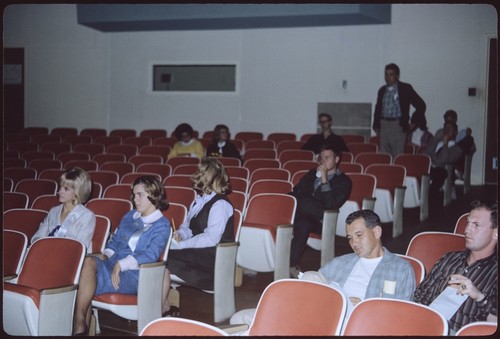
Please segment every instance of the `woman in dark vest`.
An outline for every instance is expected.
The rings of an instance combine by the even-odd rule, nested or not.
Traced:
[[[233,216],[234,210],[226,195],[230,187],[229,178],[223,165],[214,158],[202,158],[197,171],[192,177],[193,187],[198,193],[191,205],[185,221],[173,235],[172,245],[168,257],[167,267],[164,278],[164,298],[163,313],[174,315],[179,312],[168,304],[168,292],[170,288],[170,274],[175,275],[183,280],[187,285],[204,290],[214,290],[214,273],[216,245],[222,242],[233,242],[235,238],[233,223]]]

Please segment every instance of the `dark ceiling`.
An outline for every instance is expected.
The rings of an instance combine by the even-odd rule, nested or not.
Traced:
[[[303,27],[378,24],[389,24],[391,20],[391,4],[386,4],[77,4],[77,11],[78,23],[104,32],[145,31],[178,30],[232,29],[272,28],[283,27]]]

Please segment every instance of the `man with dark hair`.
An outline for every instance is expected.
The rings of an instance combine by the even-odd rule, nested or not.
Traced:
[[[379,89],[374,114],[373,125],[373,129],[380,138],[380,151],[390,153],[394,157],[398,154],[403,153],[406,141],[406,136],[408,132],[413,132],[417,126],[426,126],[425,117],[426,104],[413,88],[410,84],[399,81],[400,73],[399,67],[396,64],[392,63],[385,66],[385,80],[386,84]],[[416,108],[410,119],[410,105]]]
[[[318,116],[320,126],[322,130],[321,133],[311,136],[307,141],[301,148],[305,150],[312,150],[315,154],[319,154],[322,146],[326,144],[334,145],[342,152],[348,152],[348,149],[343,139],[339,136],[334,133],[332,129],[332,119],[329,113],[320,113]]]
[[[376,213],[370,210],[361,210],[351,213],[346,219],[346,231],[349,243],[354,252],[333,259],[317,271],[309,271],[299,274],[299,279],[317,282],[334,286],[341,289],[351,303],[347,305],[346,321],[349,316],[353,306],[365,299],[380,297],[405,300],[411,301],[415,290],[416,282],[413,269],[407,261],[390,252],[383,246],[381,241],[382,231],[380,218]],[[230,320],[230,324],[251,324],[256,309],[246,309],[235,313]]]
[[[430,172],[430,177],[431,181],[429,189],[429,197],[436,199],[440,188],[443,186],[448,174],[445,166],[449,164],[453,164],[460,159],[463,153],[462,148],[456,144],[455,140],[457,133],[457,125],[453,122],[445,122],[442,134],[437,132],[427,149],[427,154],[431,157],[432,165]]]
[[[290,259],[290,275],[295,278],[300,271],[299,262],[307,244],[307,240],[311,232],[321,233],[324,210],[339,209],[349,197],[351,191],[352,185],[350,178],[338,169],[338,165],[341,155],[341,151],[336,145],[328,144],[321,148],[318,167],[311,170],[302,177],[291,193],[297,200],[297,205],[295,217]]]
[[[383,245],[381,240],[382,230],[380,218],[376,213],[370,210],[362,210],[351,213],[346,219],[346,232],[349,243],[354,253],[348,254],[335,258],[320,268],[319,273],[327,284],[333,282],[340,285],[353,305],[365,299],[379,297],[407,300],[412,300],[416,284],[414,272],[410,264],[405,260],[388,251]]]
[[[476,150],[475,142],[472,136],[472,130],[469,128],[458,130],[458,124],[457,126],[457,134],[455,140],[456,145],[460,147],[462,151],[461,157],[454,163],[455,167],[455,174],[457,178],[463,179],[464,170],[465,166],[465,155],[472,155]],[[443,116],[444,123],[450,123],[457,124],[458,121],[458,116],[456,110],[448,109]],[[438,139],[443,137],[444,132],[444,128],[441,128],[436,131],[435,135]]]
[[[429,306],[445,289],[450,288],[456,289],[456,294],[468,296],[449,320],[450,335],[456,333],[460,328],[469,323],[488,320],[497,316],[497,284],[498,280],[497,261],[497,242],[498,238],[497,211],[497,202],[490,203],[472,202],[472,209],[468,217],[465,232],[465,250],[445,254],[433,267],[416,290],[414,296],[414,301]]]

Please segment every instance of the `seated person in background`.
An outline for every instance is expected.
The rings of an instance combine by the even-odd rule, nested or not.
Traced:
[[[77,335],[87,335],[91,316],[91,303],[93,296],[108,293],[137,294],[139,273],[139,265],[158,261],[165,248],[171,229],[170,223],[163,215],[161,211],[167,207],[163,186],[161,182],[153,176],[143,176],[136,179],[132,186],[132,199],[134,208],[123,217],[115,233],[111,238],[102,254],[88,256],[84,261],[80,278],[76,301],[73,332]]]
[[[338,166],[341,156],[341,151],[338,145],[327,144],[321,147],[319,163],[317,169],[312,169],[302,177],[291,193],[297,199],[297,206],[295,214],[291,247],[290,264],[290,272],[291,276],[296,278],[300,270],[299,263],[306,246],[308,237],[311,232],[315,232],[321,234],[323,214],[325,210],[336,210],[340,208],[348,198],[351,192],[352,184],[350,178],[339,170]]]
[[[349,243],[354,252],[333,259],[322,267],[318,272],[310,271],[301,274],[299,279],[310,280],[334,286],[343,290],[350,302],[348,306],[349,315],[353,306],[365,299],[379,297],[412,301],[416,283],[413,269],[407,261],[388,251],[382,244],[382,230],[380,218],[376,213],[370,210],[361,210],[351,213],[346,219],[346,232]],[[230,324],[250,324],[256,309],[248,309],[236,313],[230,320]]]
[[[458,131],[455,140],[456,144],[462,149],[462,155],[455,163],[455,174],[458,178],[463,179],[463,175],[465,164],[465,155],[472,155],[476,150],[474,139],[472,136],[472,131],[469,127]],[[447,110],[443,117],[445,123],[449,122],[457,124],[458,120],[457,112],[453,110]],[[436,132],[436,135],[440,137],[444,132],[443,127]]]
[[[429,145],[426,152],[430,156],[432,161],[430,173],[430,177],[431,181],[429,189],[429,197],[435,197],[446,180],[448,174],[445,166],[449,164],[454,164],[462,156],[463,152],[461,148],[456,144],[455,139],[457,131],[456,123],[448,122],[444,124],[443,133],[437,133]]]
[[[216,245],[222,242],[233,242],[235,238],[233,222],[234,222],[234,210],[226,195],[229,189],[229,178],[222,164],[214,158],[203,158],[198,166],[198,170],[192,177],[193,187],[198,193],[191,205],[185,221],[174,234],[164,278],[163,291],[163,308],[162,313],[172,315],[179,315],[178,307],[171,306],[168,302],[168,296],[172,274],[183,280],[187,285],[204,290],[214,290],[214,276]]]
[[[498,239],[497,214],[497,203],[483,203],[475,201],[467,221],[467,226],[464,233],[465,237],[465,250],[445,254],[433,267],[416,290],[414,296],[414,301],[429,306],[445,289],[450,288],[456,289],[456,294],[467,295],[468,297],[448,321],[451,335],[468,323],[479,321],[485,321],[492,316],[497,316],[497,285],[498,281],[497,260],[497,243]]]
[[[418,120],[419,125],[415,125],[415,129],[412,131],[410,130],[407,135],[407,139],[406,143],[415,145],[419,147],[427,147],[433,139],[433,134],[430,132],[428,130],[427,124],[425,116],[419,122]]]
[[[207,151],[207,157],[230,157],[237,158],[241,160],[241,156],[239,151],[234,144],[230,142],[230,135],[229,128],[225,125],[220,124],[216,125],[214,130],[212,143],[208,146]]]
[[[61,176],[59,180],[59,190],[58,195],[60,204],[51,208],[31,240],[32,243],[40,238],[49,236],[73,238],[80,241],[87,247],[87,253],[92,253],[92,239],[95,228],[96,220],[94,213],[83,205],[91,195],[92,183],[90,176],[85,170],[76,167],[67,170]]]
[[[332,129],[332,120],[331,116],[327,113],[320,113],[318,117],[322,132],[318,134],[311,136],[307,142],[301,148],[305,150],[312,150],[315,154],[319,154],[322,146],[326,144],[330,144],[335,145],[338,150],[342,152],[348,152],[348,149],[343,139],[339,136],[335,134]]]
[[[193,137],[194,130],[190,125],[186,123],[182,123],[175,128],[174,134],[179,141],[175,143],[172,149],[168,155],[168,159],[178,156],[196,157],[201,159],[204,155],[205,151],[201,142]]]

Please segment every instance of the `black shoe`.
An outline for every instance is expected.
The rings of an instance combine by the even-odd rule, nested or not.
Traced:
[[[301,268],[297,265],[290,267],[290,277],[293,278],[298,279],[299,273],[301,272]]]
[[[170,306],[170,309],[162,314],[162,317],[179,317],[180,315],[180,309],[178,307],[174,306]]]

